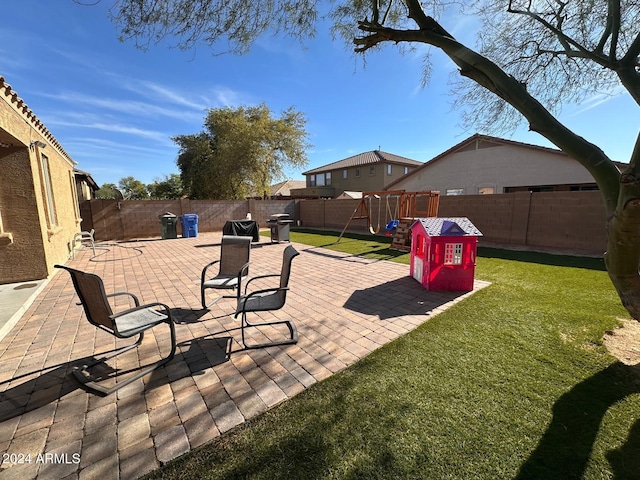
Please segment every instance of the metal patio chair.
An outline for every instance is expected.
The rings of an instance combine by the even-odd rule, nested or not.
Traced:
[[[292,259],[300,253],[291,245],[284,250],[281,270],[280,274],[263,275],[254,277],[247,281],[245,285],[245,293],[238,297],[235,319],[241,314],[241,323],[242,343],[246,349],[253,349],[279,345],[295,344],[299,340],[295,324],[289,320],[284,320],[272,322],[250,323],[247,319],[247,314],[262,311],[273,311],[281,309],[285,304],[291,270]],[[275,325],[286,325],[289,331],[289,338],[280,341],[260,343],[251,345],[246,345],[245,332],[246,328]],[[271,277],[280,277],[279,287],[262,289],[247,293],[250,283],[256,280]]]
[[[84,242],[88,242],[93,251],[94,257],[96,254],[94,236],[95,230],[91,229],[90,231],[83,231],[75,233],[73,239],[71,248],[72,252],[72,258],[75,259],[75,253],[77,249],[77,245],[79,244],[81,249],[84,245],[83,241]]]
[[[176,349],[176,337],[174,323],[168,306],[157,302],[141,305],[137,297],[129,292],[118,292],[106,295],[102,279],[97,275],[56,264],[56,268],[64,269],[70,273],[77,294],[89,322],[96,327],[118,338],[128,338],[138,335],[136,342],[110,352],[94,362],[75,369],[73,373],[76,378],[86,389],[105,396],[131,383],[170,361],[174,357]],[[102,383],[109,379],[115,379],[119,373],[116,369],[109,374],[97,375],[100,379],[93,379],[91,374],[94,367],[125,352],[138,347],[142,342],[145,331],[157,326],[163,323],[169,324],[171,345],[169,354],[152,364],[136,369],[136,373],[110,387],[106,387]],[[136,305],[132,308],[114,313],[108,299],[117,296],[129,296]]]
[[[201,300],[202,308],[205,309],[212,305],[222,298],[239,298],[242,284],[248,277],[250,253],[252,237],[244,236],[234,236],[224,235],[222,239],[220,253],[220,259],[213,261],[205,266],[201,273]],[[237,294],[232,296],[218,296],[208,304],[205,293],[206,289],[216,289],[237,290]],[[219,270],[215,277],[209,278],[208,269],[216,264],[219,264]]]

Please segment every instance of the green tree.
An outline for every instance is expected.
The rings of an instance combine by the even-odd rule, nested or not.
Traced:
[[[462,0],[451,2],[444,0],[344,0],[331,2],[335,33],[354,44],[356,53],[364,54],[386,45],[400,48],[422,44],[438,49],[450,58],[464,82],[458,85],[458,104],[465,106],[466,120],[497,128],[512,125],[515,118],[522,119],[534,130],[582,164],[593,176],[603,195],[607,217],[608,244],[605,259],[609,275],[624,305],[634,319],[640,320],[640,136],[636,141],[628,167],[621,173],[600,148],[569,129],[556,118],[557,108],[568,101],[579,101],[586,95],[619,88],[628,92],[632,100],[640,105],[640,0]],[[213,46],[225,40],[230,51],[245,52],[259,35],[271,30],[304,39],[314,33],[314,22],[324,2],[275,0],[271,2],[211,1],[204,10],[201,3],[188,0],[116,0],[112,13],[125,38],[134,38],[139,46],[157,42],[168,36],[175,38],[181,48],[190,48],[200,41]],[[479,48],[475,50],[460,42],[436,20],[455,17],[449,9],[459,6],[476,15],[481,22],[479,30]],[[424,71],[428,74],[431,68],[427,58]]]
[[[121,198],[118,189],[116,185],[111,183],[107,183],[102,185],[98,191],[96,191],[96,199],[117,199]]]
[[[147,190],[151,199],[157,199],[161,200],[166,199],[180,199],[184,194],[184,190],[180,175],[173,173],[175,174],[166,175],[162,178],[156,178],[153,183],[147,185]]]
[[[148,199],[149,197],[147,192],[147,188],[145,184],[131,176],[121,178],[118,185],[125,199],[129,200],[138,199]]]
[[[292,107],[284,111],[279,118],[274,117],[268,107],[263,104],[255,107],[221,108],[209,110],[204,123],[205,131],[191,135],[180,135],[172,138],[180,147],[177,163],[181,173],[182,182],[192,198],[203,199],[240,199],[252,194],[262,194],[269,191],[271,183],[285,177],[284,167],[303,167],[307,164],[306,150],[309,146],[305,129],[306,121],[303,114],[295,111]]]

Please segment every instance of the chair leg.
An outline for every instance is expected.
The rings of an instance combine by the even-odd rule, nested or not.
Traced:
[[[246,350],[247,349],[256,349],[274,346],[296,344],[298,340],[298,335],[296,326],[292,321],[288,320],[264,323],[253,324],[248,321],[246,317],[246,312],[242,312],[241,330],[242,342]],[[266,342],[257,344],[249,345],[246,343],[245,334],[245,328],[255,328],[263,326],[273,326],[275,325],[286,325],[289,331],[289,338],[281,341],[273,342]]]
[[[90,364],[78,368],[73,371],[74,376],[82,385],[86,389],[102,396],[106,396],[140,378],[150,373],[159,367],[169,362],[175,355],[177,342],[176,341],[175,326],[170,319],[168,322],[171,334],[171,350],[169,354],[160,360],[141,369],[134,375],[126,379],[116,383],[113,387],[108,388],[91,379],[90,371],[95,366],[132,349],[136,348],[141,344],[144,337],[144,332],[140,333],[136,342],[130,345],[121,348],[112,353],[101,358]]]
[[[207,303],[205,294],[205,290],[207,289],[201,288],[201,304],[203,309],[207,309],[218,302],[220,300],[224,298],[235,298],[235,299],[239,298],[239,293],[236,295],[220,295],[215,298],[211,302]]]

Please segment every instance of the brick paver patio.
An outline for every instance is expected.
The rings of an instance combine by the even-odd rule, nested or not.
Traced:
[[[69,373],[74,366],[116,346],[113,337],[92,327],[84,317],[68,273],[59,271],[7,336],[0,343],[0,450],[3,454],[0,479],[134,479],[212,439],[350,365],[391,340],[407,332],[471,293],[428,292],[409,276],[409,267],[395,263],[369,260],[294,243],[301,255],[294,259],[288,300],[284,310],[262,314],[262,319],[293,318],[299,330],[299,344],[258,350],[242,350],[240,343],[239,321],[234,320],[235,300],[223,298],[208,311],[200,310],[199,279],[201,268],[219,255],[220,234],[204,234],[195,238],[100,244],[96,258],[89,248],[82,251],[66,265],[101,275],[108,293],[125,290],[137,295],[143,303],[160,301],[170,306],[177,323],[178,352],[170,363],[144,378],[104,398],[84,391]],[[139,351],[124,354],[116,367],[125,369],[155,360],[168,349],[168,328],[161,326],[148,333]],[[272,244],[264,238],[252,247],[250,276],[279,272],[284,244]],[[280,332],[265,330],[257,335],[275,336]],[[488,285],[476,280],[476,289]]]

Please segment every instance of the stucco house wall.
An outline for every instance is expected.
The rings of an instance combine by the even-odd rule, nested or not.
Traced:
[[[443,196],[454,190],[461,190],[461,194],[472,195],[486,192],[486,188],[492,189],[492,193],[504,193],[509,189],[515,190],[531,187],[555,187],[554,190],[567,190],[595,186],[594,179],[584,167],[561,151],[483,136],[476,135],[428,162],[413,172],[387,187],[392,189],[419,190],[438,190]]]
[[[383,190],[387,184],[398,179],[404,175],[404,166],[396,164],[386,163],[379,163],[371,165],[363,165],[359,167],[354,167],[342,169],[332,170],[332,185],[335,191],[335,197],[345,191],[372,191]],[[391,174],[386,173],[390,165],[391,167]],[[356,175],[356,169],[359,169],[359,176]],[[346,170],[347,178],[344,178],[344,171]],[[373,173],[370,172],[373,167]]]
[[[4,79],[0,77],[0,174],[0,284],[28,281],[46,278],[53,273],[53,264],[64,263],[70,255],[71,242],[75,233],[79,231],[80,220],[73,168],[75,163],[48,130]]]
[[[345,191],[379,191],[384,189],[386,185],[399,179],[422,164],[421,162],[378,150],[366,152],[304,172],[306,180],[306,188],[292,190],[292,195],[307,196],[337,197]],[[328,180],[327,174],[330,174],[330,180]]]

